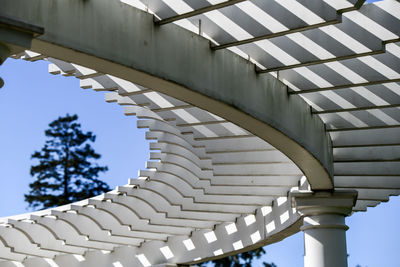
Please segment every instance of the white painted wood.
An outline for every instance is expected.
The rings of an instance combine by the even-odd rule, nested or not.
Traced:
[[[0,219],[0,266],[15,266],[12,260],[27,266],[141,266],[173,263],[194,263],[236,251],[262,245],[290,232],[287,228],[296,224],[300,218],[287,198],[289,192],[297,189],[308,190],[310,185],[300,169],[284,154],[257,136],[222,118],[185,102],[114,76],[30,51],[26,51],[12,57],[30,61],[49,60],[49,73],[78,77],[81,88],[107,92],[104,100],[123,106],[125,115],[138,117],[138,127],[147,129],[146,139],[150,140],[151,153],[145,169],[139,171],[138,179],[129,179],[128,184],[106,194],[84,201],[49,210]],[[309,26],[304,35],[303,30],[247,46],[235,46],[231,49],[263,69],[283,68],[275,76],[288,86],[288,91],[301,91],[303,97],[325,122],[333,143],[334,169],[334,185],[336,190],[356,190],[359,197],[352,211],[364,211],[400,193],[399,134],[400,113],[395,109],[399,104],[400,88],[397,81],[387,82],[400,77],[398,66],[400,46],[395,39],[399,37],[399,22],[392,17],[400,12],[400,5],[395,1],[387,0],[363,6],[357,11],[340,13],[346,20],[337,19],[337,9],[352,7],[355,2],[337,3],[333,1],[273,3],[300,20],[292,29],[282,27],[282,17],[261,6],[255,9],[245,1],[240,5],[228,7],[232,12],[227,15],[214,10],[208,21],[221,36],[214,35],[205,24],[203,36],[225,43],[254,35],[244,30],[253,28],[243,22],[233,23],[230,17],[240,10],[247,16],[268,18],[271,23],[259,25],[275,32],[297,30]],[[343,266],[343,233],[325,229],[316,235],[340,255],[341,262],[331,261],[330,265],[319,262],[322,252],[311,257],[307,251],[318,251],[310,233],[306,238],[306,266]],[[321,32],[344,42],[336,44],[317,32]],[[319,27],[314,25],[323,21],[342,24]],[[391,14],[391,19],[376,18],[374,10],[381,14]],[[351,34],[356,27],[366,32],[362,36]],[[168,10],[174,16],[178,9]],[[164,10],[149,10],[157,14]],[[190,1],[182,0],[184,4],[190,5]],[[306,89],[316,91],[305,94]],[[234,27],[224,28],[225,23]],[[350,28],[348,19],[354,22]],[[311,134],[305,129],[303,135]]]

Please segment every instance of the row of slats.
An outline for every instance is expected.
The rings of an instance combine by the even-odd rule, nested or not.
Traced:
[[[85,247],[82,238],[87,239],[90,248],[100,249],[98,242],[113,252],[110,257],[128,241],[135,249],[138,261],[144,266],[166,261],[177,262],[198,261],[205,258],[245,247],[261,240],[291,224],[297,219],[286,199],[285,206],[278,203],[297,182],[301,174],[287,158],[266,143],[242,129],[216,116],[180,101],[109,75],[104,75],[83,67],[49,58],[55,64],[48,67],[51,73],[80,77],[82,87],[102,91],[113,91],[107,95],[107,101],[127,106],[124,113],[139,117],[138,127],[149,128],[147,138],[156,141],[151,148],[160,152],[153,153],[147,165],[149,169],[141,171],[139,180],[131,179],[130,184],[85,203],[70,206],[38,217],[50,223],[60,225],[59,221],[79,223],[74,241]],[[214,50],[220,45],[232,46],[231,50],[251,60],[264,72],[269,72],[288,85],[289,94],[300,94],[321,117],[332,137],[333,145],[336,189],[356,189],[360,193],[354,211],[362,210],[388,200],[388,196],[399,194],[400,164],[397,150],[400,143],[399,122],[400,42],[399,21],[400,3],[388,0],[360,7],[356,1],[247,1],[175,22],[212,40]],[[161,20],[221,1],[161,1],[143,0],[145,6]],[[23,253],[3,241],[4,255],[10,255],[7,259],[21,261],[21,255],[28,258],[27,263],[38,253],[36,241],[31,241]],[[252,210],[262,219],[258,232],[249,232],[248,225],[242,223]],[[94,210],[106,210],[118,223],[102,225]],[[225,224],[235,223],[238,231],[228,237]],[[265,216],[260,207],[267,203],[272,212]],[[28,53],[24,58],[35,60],[44,56]],[[116,228],[119,232],[107,237],[106,233]],[[256,20],[261,17],[270,20],[268,24]],[[187,249],[191,241],[195,249]],[[13,227],[8,221],[5,229]],[[210,236],[217,238],[210,243]]]
[[[371,179],[364,177],[378,177],[384,181],[388,180],[393,191],[384,192],[379,200],[372,191],[362,195],[366,200],[361,199],[354,210],[365,210],[368,205],[377,205],[376,200],[386,201],[391,194],[397,194],[395,179],[400,176],[399,154],[398,147],[400,143],[400,19],[400,2],[391,0],[379,1],[375,3],[362,5],[362,1],[285,1],[273,0],[267,1],[251,0],[233,4],[175,22],[176,24],[198,33],[211,40],[213,49],[226,47],[256,64],[261,72],[269,72],[287,85],[289,94],[300,94],[324,122],[332,138],[333,146],[336,189],[346,189],[370,188]],[[219,1],[200,1],[195,4],[191,1],[143,0],[148,9],[155,14],[157,20],[163,20],[212,5],[217,5]],[[233,177],[226,167],[218,168],[222,177]],[[291,175],[287,168],[279,168],[286,175]],[[346,177],[352,177],[350,182],[345,182]],[[368,194],[370,194],[372,202],[368,202]],[[258,173],[255,167],[254,174]]]
[[[165,95],[151,91],[113,76],[101,74],[89,69],[48,57],[50,73],[81,78],[81,88],[107,91],[105,100],[123,105],[125,115],[135,115],[139,118],[138,127],[149,129],[146,138],[157,141],[150,143],[151,154],[146,170],[140,171],[138,179],[131,179],[128,185],[122,186],[113,191],[91,199],[30,215],[22,215],[3,221],[8,228],[23,228],[27,239],[17,244],[6,242],[5,247],[20,253],[4,259],[22,261],[26,267],[42,258],[57,262],[67,255],[84,257],[84,265],[96,250],[106,251],[111,257],[122,247],[136,247],[137,261],[146,267],[146,261],[154,263],[185,261],[195,261],[242,248],[264,240],[266,236],[276,233],[298,220],[298,215],[292,210],[286,197],[290,188],[297,187],[301,173],[288,158],[265,142],[237,126],[207,112]],[[221,225],[236,224],[244,217],[259,213],[262,206],[264,211],[284,213],[281,221],[275,223],[276,218],[265,214],[269,219],[257,224],[259,229],[253,237],[246,236],[247,229],[228,234],[232,238],[240,235],[240,242],[226,243],[220,236],[228,233],[215,230],[216,243],[209,240],[210,229],[226,229]],[[172,248],[186,246],[189,238],[195,248],[181,255]],[[27,60],[35,60],[44,58],[29,51],[21,56]],[[165,254],[166,246],[178,255],[171,258]],[[287,173],[283,175],[276,171],[282,166],[287,168]],[[285,206],[272,204],[278,199],[284,199]],[[42,255],[40,250],[48,248],[54,253]],[[15,238],[15,233],[8,231],[9,238]],[[228,179],[231,175],[235,177],[231,185]],[[301,186],[308,188],[304,178]],[[27,241],[32,247],[24,246]],[[262,230],[268,225],[268,232]]]

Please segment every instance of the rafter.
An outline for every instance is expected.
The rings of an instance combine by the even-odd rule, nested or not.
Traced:
[[[156,25],[162,25],[174,22],[183,19],[192,17],[204,13],[229,6],[242,2],[247,0],[229,0],[225,2],[224,2],[214,5],[207,6],[199,9],[193,10],[193,11],[174,16],[156,21],[155,22]]]
[[[370,81],[361,83],[354,83],[341,85],[328,87],[324,87],[318,88],[308,89],[297,91],[292,90],[289,88],[288,94],[299,95],[307,94],[312,93],[326,91],[330,91],[354,87],[358,87],[376,85],[391,83],[395,83],[400,82],[400,78],[396,78],[398,79],[390,79],[374,81]]]
[[[372,106],[361,107],[342,109],[333,109],[329,110],[317,111],[313,109],[312,112],[314,114],[329,114],[333,113],[350,112],[356,111],[371,110],[380,109],[378,110],[384,109],[400,107],[400,104],[388,104],[390,105]]]
[[[293,33],[306,31],[308,30],[315,29],[320,27],[332,25],[340,23],[342,21],[340,17],[344,13],[356,10],[360,8],[366,0],[358,0],[353,7],[337,10],[338,18],[320,23],[305,26],[280,32],[262,35],[247,39],[223,44],[216,45],[211,43],[211,48],[214,50],[218,50],[227,48],[246,44],[251,43],[262,40],[269,39]]]

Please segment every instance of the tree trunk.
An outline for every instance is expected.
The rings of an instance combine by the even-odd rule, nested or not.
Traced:
[[[67,201],[68,201],[69,197],[68,187],[69,181],[68,167],[69,155],[69,146],[67,145],[65,149],[64,169],[64,175],[63,179],[64,189],[64,196]]]

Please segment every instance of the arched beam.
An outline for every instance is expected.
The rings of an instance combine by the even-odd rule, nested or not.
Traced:
[[[1,12],[15,19],[42,26],[46,33],[32,41],[32,50],[53,57],[108,73],[174,97],[209,111],[234,123],[265,140],[284,153],[297,164],[307,177],[313,190],[333,189],[332,176],[333,171],[331,142],[324,128],[323,122],[315,115],[311,114],[309,106],[298,96],[288,95],[286,86],[270,75],[257,75],[253,64],[227,50],[211,51],[208,40],[175,25],[154,26],[152,15],[126,5],[116,0],[76,0],[64,1],[42,0],[33,1],[17,0],[0,0],[2,8]]]

